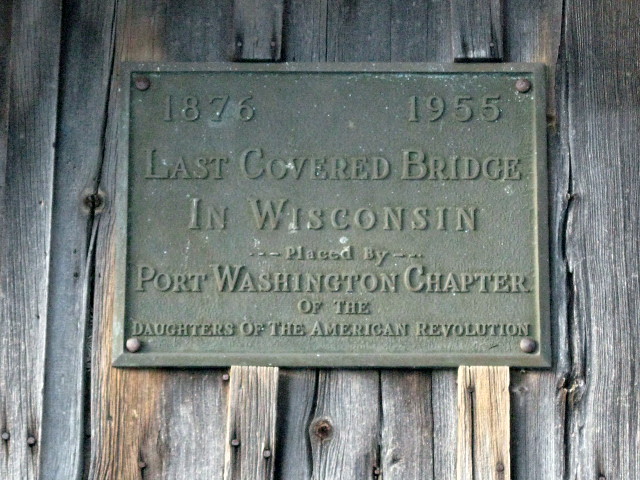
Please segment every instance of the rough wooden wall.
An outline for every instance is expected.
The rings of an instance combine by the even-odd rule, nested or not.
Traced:
[[[234,52],[232,0],[64,0],[0,1],[0,431],[0,479],[223,479],[231,381],[224,370],[118,370],[111,368],[111,300],[113,285],[113,212],[109,209],[117,173],[120,61],[209,61],[230,59]],[[640,59],[640,0],[486,0],[487,8],[502,4],[504,33],[501,46],[504,61],[539,61],[549,65],[550,93],[549,118],[550,224],[554,369],[540,372],[511,371],[512,478],[518,479],[640,479],[640,377],[636,352],[640,347],[638,272],[640,152]],[[308,370],[280,370],[273,466],[259,471],[280,479],[455,479],[456,411],[456,373],[450,370]],[[284,4],[281,56],[288,61],[448,61],[474,53],[458,47],[476,17],[462,14],[459,0],[286,0]],[[474,52],[484,36],[472,35]],[[106,204],[97,201],[99,192],[105,192]]]

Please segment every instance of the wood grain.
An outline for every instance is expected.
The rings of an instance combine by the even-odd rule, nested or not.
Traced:
[[[311,479],[312,467],[310,460],[311,446],[309,432],[309,428],[316,404],[316,389],[318,378],[318,371],[313,369],[280,369],[279,380],[278,416],[276,461],[275,470],[276,478],[284,480],[289,478],[304,479]]]
[[[400,480],[407,478],[449,480],[455,478],[455,450],[457,417],[456,412],[456,370],[437,369],[412,371],[381,372],[381,397],[383,412],[382,452],[383,476],[386,480]],[[433,0],[422,2],[410,2],[396,0],[391,2],[391,61],[452,62],[452,51],[450,42],[442,40],[451,37],[451,18],[449,1]],[[392,413],[392,405],[397,407],[396,413]]]
[[[119,61],[123,60],[218,61],[233,55],[232,1],[168,0],[66,2],[61,16],[59,2],[0,2],[0,318],[0,430],[10,432],[10,439],[0,443],[0,478],[79,478],[82,414],[90,426],[83,451],[88,461],[82,476],[93,479],[223,478],[228,386],[221,370],[117,370],[110,367],[113,240],[113,212],[108,208],[98,216],[84,214],[79,208],[81,191],[102,188],[111,199],[116,176]],[[285,3],[282,57],[289,61],[442,61],[496,58],[490,43],[502,24],[504,61],[542,61],[549,66],[549,186],[554,367],[548,371],[511,371],[512,469],[514,478],[548,480],[586,478],[610,480],[640,478],[640,398],[636,356],[640,335],[638,308],[639,172],[636,157],[639,145],[638,62],[640,1],[512,0],[503,3],[503,22],[494,20],[496,0],[455,1],[454,11],[446,0],[404,1],[291,0]],[[296,370],[280,372],[275,479],[386,478],[452,479],[455,475],[455,371]],[[82,386],[83,349],[91,355],[91,381]],[[80,343],[85,328],[93,342]],[[82,395],[91,395],[83,414]],[[332,428],[315,430],[325,419]],[[27,446],[27,435],[34,435],[35,446]],[[42,402],[45,357],[47,371]]]
[[[281,424],[280,438],[284,438],[283,455],[278,465],[283,465],[275,475],[283,480],[293,478],[304,480],[370,478],[375,470],[380,468],[378,437],[380,425],[378,415],[380,409],[379,394],[380,388],[379,371],[330,370],[319,370],[315,375],[296,376],[296,380],[282,384],[282,395],[289,399],[286,411],[295,414],[294,420]],[[371,20],[382,25],[390,8],[381,2],[363,1],[356,4],[350,2],[318,0],[309,2],[290,2],[285,23],[285,60],[308,61],[355,61],[367,59],[389,59],[389,34],[370,27]]]
[[[115,3],[106,1],[88,2],[66,2],[63,12],[63,27],[65,34],[62,38],[58,130],[51,233],[50,294],[46,359],[47,378],[44,390],[44,408],[46,412],[42,430],[42,442],[53,447],[42,450],[41,479],[82,479],[83,465],[85,389],[87,336],[92,289],[95,242],[100,209],[88,208],[84,202],[86,196],[97,193],[101,166],[108,91],[113,58]]]
[[[309,430],[311,450],[312,480],[351,480],[355,478],[370,478],[380,466],[378,436],[380,429],[379,376],[377,371],[354,371],[333,370],[319,372],[316,406]]]
[[[222,370],[124,370],[111,368],[114,253],[114,213],[108,206],[101,215],[96,250],[96,260],[91,388],[91,441],[89,453],[88,479],[159,479],[163,478],[182,479],[204,478],[222,479],[224,462],[224,438],[227,404],[226,389]],[[176,23],[166,16],[172,7],[166,1],[119,2],[116,14],[116,38],[114,71],[110,87],[104,157],[100,186],[109,198],[113,198],[119,163],[124,158],[119,150],[117,115],[121,110],[122,97],[118,94],[120,61],[139,61],[180,60],[179,56],[189,52],[191,59],[225,59],[227,44],[216,43],[206,44],[190,42],[194,38],[223,38],[230,34],[230,22],[203,22],[199,19],[218,15],[221,8],[225,13],[222,18],[231,19],[231,3],[219,2],[215,5],[195,0],[180,3],[192,20]]]
[[[0,2],[0,189],[6,184],[6,173],[5,173],[8,148],[8,127],[9,105],[10,91],[9,93],[10,63],[10,52],[12,19],[13,1]],[[0,219],[2,214],[0,210]]]
[[[3,14],[12,8],[9,18],[2,21],[2,44],[9,49],[3,53],[0,104],[3,113],[0,117],[0,147],[0,325],[0,429],[11,437],[3,440],[0,450],[0,479],[36,479],[39,475],[39,460],[41,452],[42,392],[45,373],[44,367],[47,315],[53,174],[56,133],[61,14],[59,2],[53,1],[10,2],[3,7]],[[10,42],[6,37],[10,30]]]
[[[454,59],[459,62],[484,60],[485,61],[501,61],[503,57],[503,30],[502,0],[451,0],[452,44]]]
[[[565,478],[565,413],[570,370],[568,351],[568,305],[569,299],[567,267],[565,253],[566,216],[569,198],[570,165],[566,145],[568,131],[566,127],[566,84],[565,59],[560,58],[561,39],[563,24],[562,2],[555,0],[535,2],[518,0],[505,3],[505,60],[517,62],[544,62],[547,66],[548,91],[547,107],[549,126],[548,132],[549,226],[552,343],[554,363],[552,370],[512,370],[511,375],[512,442],[512,470],[515,478],[531,478],[550,480]]]
[[[509,367],[471,367],[461,366],[458,370],[458,397],[457,480],[507,480],[511,479],[510,446],[510,416]]]
[[[418,371],[409,372],[404,370],[386,370],[381,373],[382,424],[381,439],[381,469],[385,479],[421,480],[427,478],[434,478],[434,442],[431,379],[429,375]]]
[[[566,35],[562,54],[566,61],[568,155],[571,163],[570,204],[567,222],[566,251],[572,294],[569,334],[572,370],[567,393],[566,478],[640,478],[640,408],[638,354],[640,347],[640,297],[638,274],[640,267],[640,171],[637,156],[640,146],[640,113],[638,49],[640,45],[640,1],[625,2],[588,0],[566,2]]]
[[[224,480],[242,480],[246,479],[269,480],[273,478],[276,448],[276,422],[278,391],[278,368],[270,367],[257,367],[235,366],[230,369],[230,380],[225,451]]]
[[[283,13],[284,7],[283,0],[234,0],[234,14],[233,18],[234,32],[234,61],[252,61],[261,60],[278,61],[281,57]]]
[[[391,46],[390,23],[391,7],[390,2],[382,2],[374,0],[361,0],[355,2],[348,0],[327,0],[327,19],[326,60],[333,62],[337,61],[342,62],[389,61],[391,57]]]

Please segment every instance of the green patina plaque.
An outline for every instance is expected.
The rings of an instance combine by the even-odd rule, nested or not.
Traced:
[[[114,307],[114,366],[214,366],[236,364],[295,366],[436,366],[479,365],[544,366],[550,365],[547,232],[545,83],[544,66],[535,64],[465,65],[415,64],[126,64],[121,148],[115,209],[117,238]]]

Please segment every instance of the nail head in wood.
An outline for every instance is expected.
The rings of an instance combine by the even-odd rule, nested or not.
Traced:
[[[230,443],[232,447],[239,447],[240,445],[240,440],[236,439],[232,439]]]
[[[537,342],[534,340],[530,338],[523,338],[520,342],[520,349],[525,353],[533,353],[536,351],[537,347]]]
[[[102,194],[98,192],[94,192],[84,196],[83,201],[84,206],[88,209],[94,211],[98,209],[103,206],[104,202],[104,198]]]
[[[531,81],[525,78],[521,78],[516,81],[516,82],[515,86],[517,91],[521,93],[526,93],[531,90],[532,86],[532,85]]]
[[[7,441],[10,439],[10,435],[9,432],[5,432],[7,431],[3,432],[2,432],[1,436],[2,440]]]
[[[271,450],[267,449],[266,448],[263,452],[263,457],[266,459],[270,458],[272,454]]]
[[[145,76],[137,76],[134,81],[135,88],[141,91],[145,91],[149,89],[151,85],[151,82],[149,78]]]
[[[147,466],[146,462],[142,461],[140,461],[139,460],[138,465],[140,469],[145,469]]]
[[[35,438],[36,437],[30,436],[28,437],[27,438],[27,444],[30,446],[32,446],[36,444],[36,440]]]
[[[142,345],[140,340],[137,338],[133,337],[128,339],[127,340],[125,345],[127,350],[132,353],[135,353],[139,351]]]
[[[230,375],[227,373],[226,373],[222,375],[222,380],[225,381],[225,382],[230,380]]]

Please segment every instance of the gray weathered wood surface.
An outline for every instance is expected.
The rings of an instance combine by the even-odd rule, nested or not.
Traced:
[[[56,135],[60,41],[60,2],[45,0],[28,2],[5,2],[0,12],[7,16],[0,20],[2,52],[0,87],[0,139],[0,274],[0,430],[5,433],[0,450],[0,479],[38,479],[40,455],[42,451],[41,436],[45,351],[47,328],[47,315],[54,158]]]
[[[279,369],[275,367],[260,367],[234,366],[230,368],[229,381],[229,395],[225,444],[224,480],[241,480],[245,479],[268,480],[273,479],[276,448],[276,429]]]
[[[12,436],[0,442],[0,478],[178,479],[223,478],[229,387],[222,370],[116,370],[111,367],[111,307],[113,260],[113,212],[109,209],[117,172],[119,92],[117,86],[121,60],[213,61],[230,59],[234,51],[234,6],[231,1],[117,0],[102,2],[15,0],[0,3],[0,429]],[[502,54],[504,61],[538,61],[549,65],[549,185],[554,368],[547,371],[511,371],[512,478],[520,479],[640,479],[640,408],[637,352],[640,347],[638,267],[640,169],[638,165],[640,0],[509,0],[502,3]],[[452,370],[281,370],[279,374],[274,479],[451,479],[455,478],[456,376]],[[284,3],[281,59],[289,61],[446,61],[478,55],[477,41],[495,34],[475,27],[493,17],[496,0],[473,0],[479,13],[462,23],[459,0],[291,0]],[[83,212],[79,203],[84,191],[104,190],[107,200],[104,212]],[[37,443],[28,447],[29,434]]]
[[[284,0],[273,0],[269,1],[255,0],[235,0],[233,22],[234,30],[233,34],[234,42],[234,61],[277,61],[281,59],[282,36],[282,28]]]
[[[451,0],[452,32],[452,40],[453,56],[456,61],[500,61],[504,58],[503,49],[503,27],[502,0]]]
[[[68,453],[62,457],[55,449],[43,449],[41,461],[41,479],[82,479],[83,439],[84,424],[76,420],[84,416],[85,398],[86,357],[89,346],[86,336],[90,315],[96,235],[101,207],[86,202],[88,196],[98,193],[102,160],[108,86],[111,79],[113,56],[114,3],[107,1],[78,1],[67,3],[62,11],[65,28],[61,43],[60,100],[56,146],[56,167],[54,175],[53,209],[51,228],[51,252],[49,294],[55,301],[49,302],[46,360],[47,377],[54,380],[46,382],[44,392],[44,409],[48,417],[57,420],[43,423],[42,440],[43,445],[57,444],[59,449]]]

